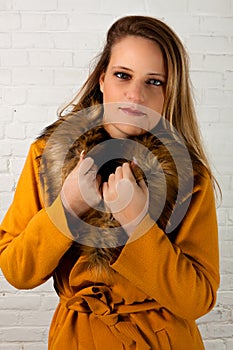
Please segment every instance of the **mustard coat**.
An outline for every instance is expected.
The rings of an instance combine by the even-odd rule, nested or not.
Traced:
[[[15,287],[21,289],[30,289],[38,286],[53,276],[55,288],[60,298],[60,302],[53,317],[49,335],[49,350],[121,350],[125,349],[150,350],[200,350],[204,348],[195,320],[210,311],[216,300],[216,292],[219,285],[219,266],[216,212],[212,186],[208,176],[203,176],[195,186],[189,209],[179,228],[179,231],[172,242],[149,216],[145,217],[124,247],[116,261],[111,266],[110,273],[98,274],[88,268],[87,256],[74,257],[71,250],[72,240],[66,223],[64,211],[59,196],[49,208],[45,209],[39,187],[39,156],[43,153],[44,143],[40,140],[32,144],[16,190],[14,200],[5,217],[0,228],[0,266],[7,280]],[[139,232],[145,232],[142,236]]]

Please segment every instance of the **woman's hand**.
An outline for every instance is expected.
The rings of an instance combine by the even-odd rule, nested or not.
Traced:
[[[131,234],[147,213],[149,204],[149,194],[148,189],[144,180],[142,179],[137,185],[137,183],[131,170],[129,163],[125,163],[121,166],[117,167],[115,173],[110,175],[108,181],[103,184],[103,198],[107,206],[112,213],[114,217],[121,225],[129,235]]]
[[[83,154],[81,153],[80,159],[77,165],[67,177],[64,182],[61,193],[61,199],[64,206],[67,211],[74,216],[82,217],[89,209],[96,206],[101,200],[101,196],[99,190],[99,181],[98,176],[96,177],[97,170],[93,159],[89,157],[85,158]]]

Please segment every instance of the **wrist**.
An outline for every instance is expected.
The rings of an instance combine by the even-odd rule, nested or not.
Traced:
[[[68,202],[63,190],[62,190],[60,194],[61,201],[64,208],[65,212],[70,213],[68,214],[75,218],[80,217],[81,214],[76,208],[75,212],[71,207],[69,203],[70,202]]]

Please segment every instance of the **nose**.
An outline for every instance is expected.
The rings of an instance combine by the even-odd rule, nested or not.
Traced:
[[[141,83],[137,81],[131,81],[129,85],[127,86],[125,94],[128,101],[135,103],[143,103],[145,99],[143,87]]]

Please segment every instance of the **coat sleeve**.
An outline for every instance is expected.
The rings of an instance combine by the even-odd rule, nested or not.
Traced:
[[[13,286],[19,289],[27,289],[35,287],[43,283],[50,277],[57,266],[61,258],[71,245],[72,241],[69,237],[60,231],[52,218],[55,212],[60,221],[66,222],[62,206],[58,198],[54,203],[51,208],[44,209],[39,187],[39,162],[38,158],[41,154],[41,141],[37,141],[32,144],[17,186],[12,204],[9,209],[0,227],[0,266],[5,277]],[[49,214],[50,210],[53,214]]]
[[[168,237],[148,215],[140,224],[129,240],[116,261],[111,265],[113,269],[122,275],[160,304],[174,314],[185,319],[196,319],[208,312],[214,306],[216,299],[216,294],[219,284],[219,265],[218,238],[216,214],[216,210],[212,184],[208,176],[201,178],[200,182],[194,189],[189,208],[182,222],[179,227],[178,233],[172,242]]]

